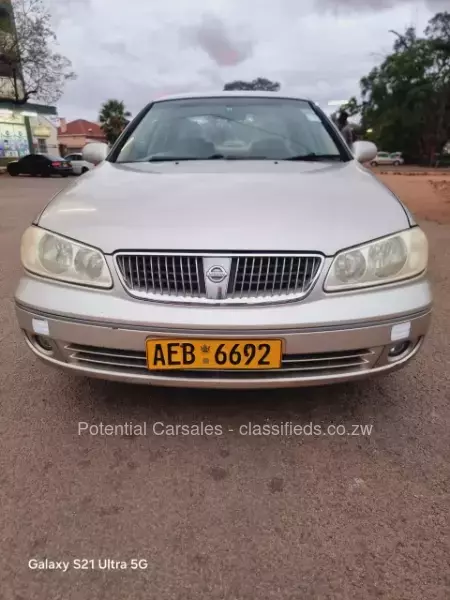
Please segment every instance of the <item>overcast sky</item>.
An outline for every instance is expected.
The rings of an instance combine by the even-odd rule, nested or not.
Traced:
[[[65,93],[58,106],[60,116],[70,119],[83,118],[96,120],[100,104],[108,98],[123,99],[133,114],[153,98],[169,93],[222,89],[224,83],[236,79],[252,79],[259,76],[280,81],[283,90],[311,98],[322,104],[334,99],[344,99],[358,92],[358,81],[391,49],[392,39],[389,29],[401,30],[411,24],[422,30],[431,15],[449,5],[450,0],[291,0],[150,0],[45,0],[50,4],[61,51],[72,60],[78,79],[68,84]]]

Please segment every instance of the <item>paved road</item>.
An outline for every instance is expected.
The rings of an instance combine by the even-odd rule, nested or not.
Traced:
[[[450,588],[449,458],[450,454],[449,363],[450,301],[450,225],[425,224],[432,244],[432,274],[436,289],[436,307],[432,333],[420,357],[403,372],[369,382],[322,389],[281,392],[221,393],[215,391],[189,392],[112,384],[69,377],[38,363],[27,350],[15,325],[12,296],[20,273],[18,250],[21,232],[52,194],[67,183],[60,180],[13,179],[0,176],[0,280],[1,384],[0,517],[1,545],[0,594],[1,600],[185,600],[326,599],[449,600]],[[250,437],[238,434],[239,424],[287,421],[299,424],[373,425],[372,435],[357,436]],[[148,568],[139,570],[30,570],[29,559],[64,561],[79,559],[147,560]],[[150,425],[155,422],[194,424],[201,421],[223,426],[223,437],[153,436]],[[147,436],[99,437],[76,435],[79,421],[95,424],[148,423]]]

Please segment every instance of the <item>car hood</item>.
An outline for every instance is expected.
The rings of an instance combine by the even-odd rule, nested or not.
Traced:
[[[64,190],[48,205],[39,218],[39,226],[101,249],[108,254],[118,250],[243,251],[317,251],[331,256],[341,249],[369,241],[407,228],[409,224],[403,205],[372,174],[354,161],[343,163],[316,163],[253,161],[191,161],[176,163],[142,163],[123,165],[105,162]]]

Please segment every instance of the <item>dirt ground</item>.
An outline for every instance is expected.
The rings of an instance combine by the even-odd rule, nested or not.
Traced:
[[[414,214],[418,220],[429,220],[444,224],[450,223],[450,170],[446,171],[425,172],[394,173],[382,172],[376,172],[377,177],[387,185],[408,207]]]
[[[109,383],[70,376],[40,363],[27,349],[15,318],[13,297],[21,272],[19,249],[22,232],[55,193],[67,185],[68,180],[0,177],[0,416],[0,600],[450,600],[450,370],[449,334],[450,330],[450,174],[421,175],[378,175],[414,212],[430,241],[430,274],[435,295],[432,328],[423,349],[410,366],[384,377],[336,387],[244,392],[237,391],[165,389]],[[249,436],[238,434],[241,424],[271,425],[289,422],[299,425],[342,426],[347,433],[356,426],[372,427],[359,435]],[[53,561],[96,560],[147,561],[141,569],[36,570],[29,562],[46,559]],[[223,426],[222,436],[163,436],[152,433],[152,423],[191,425],[201,423]],[[80,421],[93,426],[147,423],[147,436],[78,434]]]

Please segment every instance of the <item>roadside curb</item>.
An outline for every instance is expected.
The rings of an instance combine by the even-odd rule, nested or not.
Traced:
[[[450,175],[450,169],[448,170],[422,171],[410,171],[406,172],[402,171],[376,171],[377,174],[384,175],[408,176],[433,176],[446,175]]]

